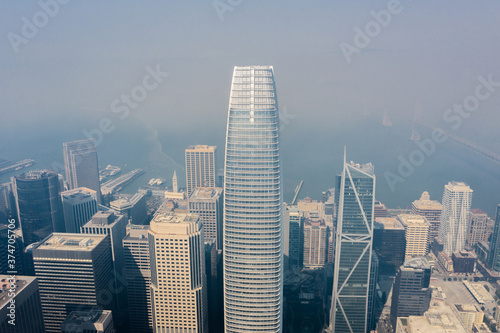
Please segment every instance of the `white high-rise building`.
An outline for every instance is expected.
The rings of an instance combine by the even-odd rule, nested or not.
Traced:
[[[225,157],[224,196],[224,300],[225,333],[248,332],[282,332],[283,274],[284,265],[283,254],[282,190],[279,139],[279,114],[273,68],[269,66],[247,66],[234,68],[229,105]]]
[[[196,187],[215,187],[216,185],[215,177],[216,173],[216,162],[215,158],[216,150],[216,146],[201,145],[189,146],[185,151],[186,177],[186,188],[187,196],[189,197]]]
[[[175,213],[159,212],[150,223],[149,238],[149,248],[151,267],[151,289],[153,324],[153,332],[158,333],[189,332],[196,333],[208,333],[208,312],[203,234],[203,226],[196,214]]]
[[[427,219],[423,216],[412,214],[401,214],[397,216],[399,220],[405,229],[405,241],[406,239],[405,258],[406,260],[411,258],[418,257],[423,257],[427,254],[428,250],[428,243],[429,231],[431,226]]]
[[[452,181],[445,186],[442,203],[443,210],[442,210],[439,234],[439,239],[444,243],[444,252],[450,256],[454,252],[462,251],[465,247],[467,236],[467,229],[473,190],[466,184],[462,182],[458,182]]]
[[[178,184],[177,179],[176,172],[174,169],[174,172],[172,180],[172,191],[175,193],[179,192],[178,191]]]

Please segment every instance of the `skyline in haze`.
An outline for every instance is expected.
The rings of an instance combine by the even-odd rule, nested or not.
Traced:
[[[98,128],[103,117],[110,119],[115,130],[104,136],[98,151],[101,164],[141,164],[137,159],[151,159],[152,175],[169,179],[175,168],[183,185],[183,150],[191,144],[218,145],[218,163],[222,166],[225,125],[231,69],[236,65],[271,64],[277,73],[282,119],[282,149],[285,193],[288,197],[300,180],[306,178],[302,194],[318,198],[321,191],[334,186],[334,175],[341,172],[343,146],[347,145],[353,160],[374,163],[380,199],[392,206],[408,204],[428,189],[434,199],[441,200],[443,186],[451,180],[466,181],[477,192],[472,204],[492,214],[500,197],[495,191],[499,184],[498,166],[449,141],[444,143],[392,192],[385,179],[378,176],[388,171],[397,173],[400,155],[407,159],[417,147],[409,139],[415,108],[423,111],[418,121],[432,127],[441,127],[453,134],[496,152],[500,139],[497,133],[499,92],[494,92],[455,130],[443,119],[445,111],[475,92],[479,77],[500,81],[500,71],[497,65],[500,37],[497,33],[500,4],[493,2],[446,1],[439,3],[428,1],[400,1],[398,12],[348,63],[340,46],[344,42],[355,46],[356,26],[362,30],[375,19],[371,11],[378,13],[388,8],[390,1],[359,2],[355,4],[312,2],[242,2],[220,18],[211,0],[172,4],[157,2],[151,5],[126,3],[119,6],[73,2],[59,5],[58,12],[15,52],[8,38],[9,33],[22,35],[23,17],[33,22],[33,15],[42,10],[39,4],[34,2],[2,4],[0,61],[4,79],[0,85],[3,104],[0,139],[4,143],[0,155],[9,159],[35,158],[35,168],[48,167],[54,161],[62,162],[62,142],[84,139],[82,132]],[[148,68],[157,68],[167,74],[123,120],[112,109],[112,103],[142,84]],[[384,110],[390,115],[393,126],[385,128],[381,126]],[[430,132],[420,130],[422,138],[430,137]],[[405,198],[401,192],[411,192]]]

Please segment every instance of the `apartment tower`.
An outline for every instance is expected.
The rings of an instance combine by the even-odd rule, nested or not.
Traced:
[[[466,184],[462,182],[458,182],[452,181],[445,186],[442,203],[443,207],[440,224],[439,234],[439,238],[443,243],[444,247],[443,251],[449,256],[453,253],[465,249],[467,233],[467,229],[469,218],[473,190]]]

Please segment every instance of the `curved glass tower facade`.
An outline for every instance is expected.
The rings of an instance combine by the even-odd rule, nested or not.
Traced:
[[[282,332],[282,302],[283,268],[282,237],[282,196],[279,139],[279,116],[273,68],[269,66],[234,67],[229,106],[225,156],[224,211],[224,270],[225,332]]]
[[[61,191],[61,182],[58,175],[54,172],[46,170],[37,170],[27,172],[21,175],[12,178],[18,213],[18,217],[21,226],[24,244],[28,245],[42,240],[53,232],[61,232],[65,230],[61,199],[60,195]]]

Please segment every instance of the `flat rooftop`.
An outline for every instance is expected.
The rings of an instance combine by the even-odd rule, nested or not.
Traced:
[[[216,187],[199,187],[194,190],[189,198],[191,200],[205,200],[214,199],[221,195],[222,191],[222,188]]]
[[[45,241],[40,242],[36,249],[43,250],[59,250],[82,251],[92,251],[99,243],[105,239],[106,235],[99,235],[63,233],[54,233],[44,240]]]
[[[475,259],[478,257],[473,253],[468,251],[462,250],[463,251],[455,252],[452,254],[457,258],[461,258],[459,259],[466,258],[470,258]]]
[[[426,226],[424,225],[430,226],[430,224],[424,216],[413,214],[401,214],[397,216],[403,226],[408,226],[412,225],[413,226]]]
[[[403,265],[406,268],[429,269],[432,268],[426,258],[421,257],[417,257],[419,258],[412,258],[405,261]]]
[[[451,181],[444,187],[454,191],[458,191],[473,192],[473,190],[464,182]]]
[[[213,151],[217,148],[216,146],[202,145],[190,145],[186,150],[186,151],[188,150],[209,151]]]
[[[64,198],[69,199],[75,199],[86,198],[93,195],[96,195],[96,191],[93,190],[85,187],[80,187],[75,189],[61,192],[61,196]]]
[[[168,213],[157,214],[150,223],[168,223],[172,224],[187,223],[197,223],[200,217],[196,214],[189,213],[167,212]]]
[[[62,325],[65,326],[70,324],[73,329],[75,326],[80,327],[91,328],[95,324],[99,324],[103,325],[107,320],[108,322],[111,315],[111,310],[95,310],[83,311],[74,311],[69,314],[65,320]]]
[[[8,296],[10,288],[9,275],[0,275],[0,309],[4,308],[11,299],[12,298]],[[36,279],[36,277],[26,276],[16,276],[15,288],[16,290],[15,294],[17,295],[19,294]],[[18,306],[21,304],[15,304]]]
[[[110,202],[110,207],[114,209],[120,210],[132,208],[138,201],[142,199],[145,195],[144,193],[136,193],[136,194],[129,198],[123,198]]]
[[[124,240],[133,240],[135,241],[140,240],[144,240],[146,241],[148,237],[149,225],[135,225],[129,224],[127,227],[127,233],[125,237],[124,236]]]
[[[417,316],[401,317],[397,319],[402,325],[402,332],[409,333],[414,333],[418,332],[425,333],[429,332],[436,333],[464,333],[468,332],[449,306],[443,301],[434,299],[431,302],[429,309],[423,316]]]
[[[36,180],[49,177],[56,176],[58,174],[54,172],[49,170],[32,170],[15,177],[18,179],[25,180]]]
[[[109,225],[111,226],[120,221],[125,216],[120,214],[116,213],[112,210],[107,210],[109,211],[99,211],[95,213],[92,217],[90,221],[89,221],[83,226],[85,227],[98,226],[104,226]]]
[[[377,217],[376,219],[375,217],[374,228],[377,229],[400,230],[404,230],[404,228],[400,221],[396,218],[390,217]]]
[[[201,231],[202,225],[199,220],[199,215],[190,213],[170,212],[166,212],[155,215],[150,224],[150,233],[157,234],[170,235],[168,236],[177,235],[187,235]]]
[[[455,304],[455,308],[456,307],[458,311],[463,312],[479,312],[475,306],[471,304]]]

